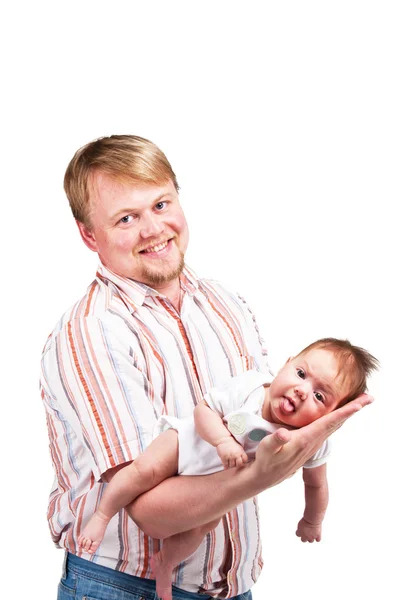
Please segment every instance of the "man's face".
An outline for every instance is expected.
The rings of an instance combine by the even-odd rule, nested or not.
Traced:
[[[289,359],[273,381],[269,389],[269,404],[264,417],[273,422],[284,424],[297,428],[307,425],[321,416],[334,410],[346,395],[347,391],[342,384],[341,377],[337,377],[338,373],[338,363],[336,357],[331,351],[322,349],[313,349],[294,358]]]
[[[188,243],[188,227],[179,200],[177,191],[171,181],[158,185],[148,185],[124,184],[114,181],[105,174],[98,173],[93,176],[92,191],[90,197],[90,230],[81,223],[77,223],[83,239],[90,249],[97,252],[103,264],[117,274],[146,284],[158,290],[162,289],[178,279],[184,264],[184,256]]]

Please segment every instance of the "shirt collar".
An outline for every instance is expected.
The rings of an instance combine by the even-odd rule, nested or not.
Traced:
[[[134,309],[143,305],[147,297],[165,297],[157,291],[143,283],[124,277],[118,275],[100,263],[96,275],[96,277],[106,285],[112,284],[118,288],[129,300]],[[185,265],[180,278],[180,285],[183,292],[193,296],[196,292],[199,286],[198,279],[194,272]]]

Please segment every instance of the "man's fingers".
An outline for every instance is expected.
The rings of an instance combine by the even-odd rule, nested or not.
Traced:
[[[363,393],[362,395],[342,407],[335,410],[328,414],[321,417],[307,426],[302,430],[308,439],[313,438],[321,437],[321,439],[328,437],[343,425],[346,420],[373,401],[373,397]]]
[[[364,393],[354,400],[354,402],[356,402],[360,403],[362,407],[372,403],[374,400],[373,396],[372,396],[368,394]]]
[[[337,409],[331,413],[330,412],[331,419],[330,421],[333,428],[336,424],[335,430],[342,425],[347,419],[360,410],[364,407],[373,402],[373,397],[367,394],[362,394],[357,398],[342,407]]]
[[[312,423],[296,430],[279,429],[271,435],[265,437],[260,443],[256,453],[256,466],[260,471],[261,475],[269,475],[266,466],[281,467],[282,479],[275,478],[273,485],[295,473],[322,445],[324,441],[350,417],[372,401],[371,397],[364,394],[346,405],[323,416]],[[285,451],[281,450],[285,447]]]
[[[285,444],[289,441],[291,437],[291,433],[288,429],[280,428],[275,432],[271,435],[266,437],[263,441],[269,445],[273,453],[279,452]]]

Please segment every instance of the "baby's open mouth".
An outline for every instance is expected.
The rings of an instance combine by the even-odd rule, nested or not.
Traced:
[[[283,398],[282,407],[284,411],[285,412],[290,413],[295,411],[296,407],[295,403],[294,402],[291,398],[284,396]]]

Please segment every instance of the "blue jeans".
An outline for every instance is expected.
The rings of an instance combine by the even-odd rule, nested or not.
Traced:
[[[140,578],[105,567],[80,558],[68,552],[63,574],[58,589],[57,600],[157,600],[154,580]],[[187,592],[173,586],[173,600],[207,600],[209,596]],[[252,600],[251,590],[235,597],[231,600]]]

